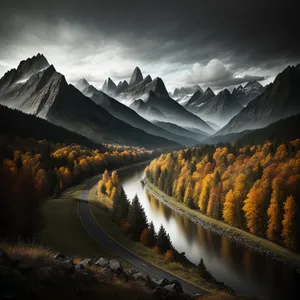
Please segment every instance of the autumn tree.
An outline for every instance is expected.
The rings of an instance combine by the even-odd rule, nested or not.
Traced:
[[[201,212],[206,213],[209,198],[210,190],[210,177],[209,175],[205,177],[203,181],[203,186],[200,194],[199,197],[198,205]]]
[[[284,213],[282,223],[282,236],[284,245],[288,248],[292,250],[295,250],[296,242],[296,223],[295,225],[296,218],[297,206],[295,200],[293,196],[288,196],[285,201],[284,204]]]
[[[270,204],[267,211],[268,217],[268,226],[266,234],[267,238],[272,241],[279,241],[281,226],[281,222],[282,214],[281,216],[280,197],[280,192],[279,183],[277,179],[275,178],[272,184],[272,192],[271,197]]]

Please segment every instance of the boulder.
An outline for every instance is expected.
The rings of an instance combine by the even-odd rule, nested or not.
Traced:
[[[183,291],[183,289],[179,281],[177,280],[171,280],[170,283],[175,285],[175,287],[178,293],[182,293]]]
[[[111,271],[118,274],[123,273],[123,268],[121,264],[118,260],[114,259],[115,260],[110,260],[109,265],[109,269],[110,267]]]
[[[162,287],[166,286],[166,285],[170,284],[169,280],[166,278],[159,279],[153,278],[152,277],[152,282],[156,285]]]
[[[86,258],[84,259],[79,263],[76,265],[75,264],[75,268],[76,270],[83,269],[87,268],[87,267],[92,265],[92,260],[90,258]]]
[[[139,272],[135,274],[134,273],[133,278],[136,280],[141,280],[148,283],[150,282],[150,277],[146,274],[142,272]]]
[[[176,285],[174,284],[168,284],[170,285],[166,285],[164,288],[169,292],[173,293],[177,293],[178,292],[176,288]]]
[[[175,293],[183,293],[183,289],[180,283],[176,280],[173,280],[169,282],[171,283],[165,286],[163,287],[170,292]]]
[[[103,267],[105,267],[109,265],[109,260],[105,258],[99,258],[95,263],[95,265]]]
[[[56,253],[53,257],[53,259],[61,259],[66,257],[60,252]]]

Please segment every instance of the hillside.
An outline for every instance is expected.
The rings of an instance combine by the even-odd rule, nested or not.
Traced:
[[[271,124],[266,127],[260,129],[252,130],[247,130],[237,133],[233,133],[225,135],[213,136],[209,137],[201,142],[204,144],[232,143],[235,142],[241,144],[257,144],[262,143],[268,140],[276,143],[287,142],[299,138],[300,136],[299,127],[300,129],[300,114],[298,114],[293,116],[280,120]]]
[[[15,109],[11,109],[7,107],[0,105],[0,134],[22,137],[23,138],[33,138],[38,140],[42,139],[46,139],[51,141],[55,143],[66,143],[68,144],[75,143],[91,148],[102,148],[101,144],[97,144],[88,139],[87,138],[76,133],[68,130],[60,126],[55,125],[51,123],[46,120],[40,118],[33,115],[29,115]]]

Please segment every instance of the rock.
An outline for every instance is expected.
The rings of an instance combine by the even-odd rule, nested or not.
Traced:
[[[81,261],[81,262],[76,265],[75,264],[75,268],[76,270],[83,269],[87,268],[87,267],[92,265],[92,260],[89,258],[85,258],[85,259]]]
[[[81,263],[75,265],[75,270],[81,270],[85,268]]]
[[[139,271],[133,268],[130,268],[127,272],[128,274],[132,276],[137,273],[139,272]]]
[[[178,291],[177,292],[176,285],[174,284],[168,284],[170,285],[166,285],[164,288],[168,291],[172,293],[177,293]]]
[[[139,272],[135,274],[134,273],[133,278],[136,280],[140,280],[144,281],[148,283],[150,282],[150,277],[146,274],[142,272]]]
[[[53,257],[53,259],[58,259],[65,258],[65,256],[60,252],[56,253]]]
[[[12,265],[12,261],[9,256],[4,250],[0,249],[0,265],[7,266],[8,266]]]
[[[163,287],[170,284],[170,281],[166,278],[159,279],[153,278],[152,277],[152,282],[156,285],[161,286],[159,287]]]
[[[103,267],[105,267],[109,265],[109,260],[105,258],[99,258],[95,263],[95,265]]]
[[[175,285],[175,287],[178,293],[182,293],[183,291],[183,289],[179,281],[177,280],[171,280],[170,283]]]
[[[118,260],[114,259],[115,260],[110,260],[109,265],[110,268],[113,272],[118,274],[123,273],[123,268],[121,264]]]

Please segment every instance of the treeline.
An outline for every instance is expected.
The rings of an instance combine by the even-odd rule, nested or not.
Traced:
[[[61,192],[71,185],[79,182],[85,178],[101,172],[108,168],[115,168],[150,159],[154,152],[143,149],[108,145],[104,145],[101,150],[97,149],[91,149],[76,145],[55,144],[46,140],[23,139],[6,135],[0,137],[0,237],[6,238],[27,237],[31,235],[38,227],[40,223],[39,206],[46,197],[56,197],[60,196]]]
[[[37,140],[46,139],[55,143],[67,143],[65,144],[75,143],[91,148],[95,148],[102,149],[102,146],[93,142],[87,138],[76,133],[68,130],[60,126],[55,125],[45,120],[40,118],[33,115],[26,114],[18,110],[9,108],[0,104],[0,135],[4,134],[9,135],[13,137],[17,136],[23,138],[33,138]]]
[[[169,236],[162,225],[157,233],[152,222],[148,222],[146,215],[137,195],[133,198],[132,202],[130,202],[123,188],[120,184],[118,176],[115,171],[110,175],[107,169],[98,183],[97,190],[99,200],[103,200],[103,195],[107,195],[112,203],[111,214],[112,212],[112,221],[118,225],[126,235],[128,235],[133,241],[139,241],[144,245],[154,250],[155,253],[163,255],[166,260],[181,262],[188,262],[184,255],[180,254],[174,249]]]
[[[232,145],[218,146],[202,146],[162,155],[157,159],[153,160],[146,170],[146,177],[162,191],[184,203],[193,209],[198,209],[203,213],[254,234],[283,245],[292,250],[300,251],[300,198],[300,139],[292,141],[278,145],[268,142],[260,145],[239,147]]]

